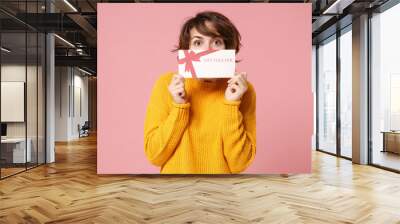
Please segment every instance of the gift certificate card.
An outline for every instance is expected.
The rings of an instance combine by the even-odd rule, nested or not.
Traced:
[[[235,50],[216,50],[210,49],[205,51],[181,50],[178,51],[178,68],[179,74],[186,78],[228,78],[233,76],[235,71]]]

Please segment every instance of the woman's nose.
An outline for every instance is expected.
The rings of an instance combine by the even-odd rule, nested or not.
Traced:
[[[208,49],[212,49],[213,48],[212,43],[213,42],[209,42],[208,45]]]

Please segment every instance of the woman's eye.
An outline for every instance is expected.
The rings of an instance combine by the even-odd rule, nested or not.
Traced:
[[[215,43],[217,45],[221,45],[223,43],[219,40],[216,40]]]
[[[199,46],[201,44],[200,41],[194,41],[194,45],[197,46]]]

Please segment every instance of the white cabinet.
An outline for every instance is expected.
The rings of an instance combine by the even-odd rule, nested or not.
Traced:
[[[20,163],[31,162],[32,160],[32,155],[31,151],[32,145],[32,141],[29,137],[25,143],[25,138],[8,138],[6,139],[2,139],[1,141],[2,147],[7,147],[7,149],[12,151],[12,163]],[[27,143],[26,152],[25,149],[25,144]]]

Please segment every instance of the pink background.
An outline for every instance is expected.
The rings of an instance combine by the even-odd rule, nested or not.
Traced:
[[[245,173],[302,173],[311,172],[311,141],[313,125],[313,103],[311,83],[311,4],[270,4],[266,3],[192,4],[141,3],[121,4],[99,3],[98,8],[98,137],[97,170],[99,174],[130,174],[159,173],[159,167],[152,166],[145,157],[143,143],[144,122],[147,104],[152,88],[157,78],[166,71],[177,71],[176,53],[170,52],[178,42],[179,30],[186,19],[203,10],[214,10],[222,13],[232,20],[241,34],[243,47],[237,57],[243,60],[238,64],[237,71],[247,71],[249,81],[254,85],[257,96],[256,114],[257,124],[257,150],[255,160]]]

